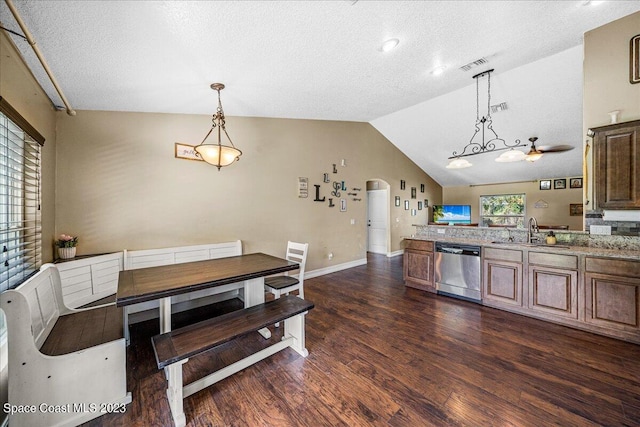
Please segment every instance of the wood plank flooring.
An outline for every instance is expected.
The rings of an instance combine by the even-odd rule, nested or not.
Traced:
[[[185,410],[188,426],[615,426],[640,426],[640,346],[425,292],[402,286],[402,259],[369,254],[369,264],[305,281],[305,296],[316,305],[307,317],[307,358],[303,358],[289,348],[186,399]],[[125,414],[109,414],[89,422],[88,426],[172,426],[164,375],[155,366],[150,337],[159,332],[157,319],[131,326],[132,343],[127,352],[128,388],[134,397]],[[185,366],[185,381],[189,382],[201,375],[232,362],[265,345],[265,340],[256,333],[231,346],[193,358]],[[174,327],[242,307],[237,299],[174,318]],[[275,335],[270,340],[279,340],[280,332],[271,328]]]

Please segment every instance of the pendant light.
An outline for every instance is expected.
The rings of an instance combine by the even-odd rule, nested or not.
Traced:
[[[215,166],[220,170],[221,167],[228,166],[237,161],[242,154],[240,150],[235,147],[226,130],[225,117],[221,102],[220,91],[226,87],[221,83],[213,83],[210,87],[218,93],[218,106],[216,112],[212,118],[212,127],[200,144],[194,147],[197,156],[206,162]],[[205,142],[211,134],[217,127],[217,143],[211,143],[205,144]],[[231,145],[223,145],[221,139],[222,131]]]
[[[496,161],[501,162],[510,162],[523,160],[525,156],[524,152],[517,150],[513,148],[526,147],[526,144],[522,144],[517,138],[513,144],[509,144],[503,139],[499,137],[497,133],[493,128],[493,124],[491,116],[491,73],[495,70],[491,69],[473,76],[476,81],[476,114],[475,131],[469,142],[461,152],[454,151],[449,159],[450,161],[446,168],[465,168],[473,165],[469,162],[461,157],[464,157],[496,151],[509,150],[497,158]],[[487,76],[487,110],[486,115],[480,116],[479,109],[479,78]],[[497,142],[502,142],[502,146],[496,146]],[[486,135],[489,139],[485,140]]]

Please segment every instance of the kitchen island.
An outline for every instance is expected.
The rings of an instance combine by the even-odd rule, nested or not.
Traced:
[[[405,285],[436,293],[436,285],[434,277],[434,248],[436,242],[471,244],[481,246],[482,278],[481,284],[482,304],[491,307],[548,321],[640,344],[640,238],[623,238],[619,249],[610,247],[611,242],[589,241],[589,235],[580,232],[577,240],[572,236],[563,236],[557,245],[532,244],[521,241],[517,231],[508,232],[480,229],[462,232],[456,227],[428,226],[428,232],[405,239],[404,276]],[[577,246],[576,242],[589,242],[593,246]],[[510,236],[517,241],[507,241]]]

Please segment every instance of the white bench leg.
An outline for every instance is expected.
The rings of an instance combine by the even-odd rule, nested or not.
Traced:
[[[305,347],[305,315],[303,313],[284,320],[284,330],[283,339],[290,337],[294,337],[293,343],[289,346],[304,357],[308,356],[308,351]]]
[[[171,331],[171,297],[166,297],[159,300],[159,310],[160,330],[160,334],[165,333]]]
[[[263,276],[258,278],[252,279],[244,281],[244,302],[245,308],[264,303],[264,280]],[[271,333],[268,328],[264,328],[257,331],[266,339],[271,338]]]
[[[175,427],[184,427],[186,424],[186,419],[183,408],[183,389],[182,366],[189,359],[185,359],[170,365],[165,368],[165,371],[168,375],[168,382],[167,395]]]

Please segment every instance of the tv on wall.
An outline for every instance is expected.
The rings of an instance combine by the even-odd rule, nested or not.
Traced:
[[[433,205],[433,223],[446,224],[452,225],[457,223],[466,224],[471,224],[471,205]]]

